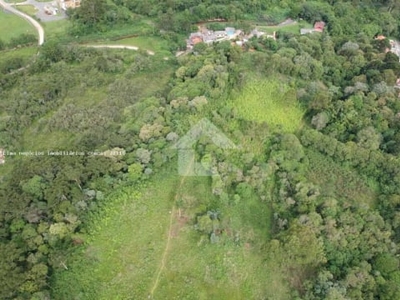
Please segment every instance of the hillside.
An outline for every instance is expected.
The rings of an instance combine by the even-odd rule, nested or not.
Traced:
[[[87,0],[65,20],[45,23],[45,44],[36,48],[36,36],[16,34],[0,43],[0,141],[4,162],[0,166],[0,299],[144,299],[400,299],[400,110],[398,88],[400,62],[391,45],[398,36],[399,7],[394,3],[366,2],[307,2],[302,4],[263,2],[195,1],[190,4],[177,1],[115,1]],[[244,31],[239,44],[232,40],[209,44],[199,42],[176,58],[176,50],[185,50],[186,40],[201,20],[204,32],[231,26]],[[326,27],[308,34],[300,34],[298,24],[309,26],[323,21]],[[275,36],[255,35],[246,42],[244,36],[254,28],[277,31]],[[297,25],[277,25],[288,18],[298,21]]]

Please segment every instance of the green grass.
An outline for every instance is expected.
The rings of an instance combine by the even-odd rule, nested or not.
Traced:
[[[87,245],[66,260],[68,270],[58,270],[53,278],[54,298],[62,299],[146,299],[154,289],[153,299],[262,299],[268,296],[272,299],[289,299],[289,291],[277,265],[268,258],[268,254],[260,249],[267,239],[269,228],[269,211],[266,204],[254,199],[244,199],[242,203],[231,205],[218,202],[211,193],[210,177],[186,177],[183,181],[174,168],[157,175],[143,190],[133,187],[118,190],[108,199],[100,214],[93,217],[89,227],[90,234],[86,237]],[[222,214],[225,226],[228,230],[221,235],[221,242],[214,244],[210,243],[208,237],[197,232],[194,227],[196,213],[205,211],[207,207],[218,207]],[[242,242],[238,244],[234,242],[234,233],[238,233]],[[180,200],[180,212],[176,206],[176,199]],[[168,234],[171,240],[168,245]]]
[[[61,20],[60,20],[48,22],[43,23],[42,25],[44,29],[46,35],[46,39],[56,38],[57,37],[66,35],[66,33],[68,25],[68,20],[64,19],[63,19]]]
[[[99,33],[99,32],[88,34],[81,36],[75,36],[70,40],[80,43],[93,43],[97,42],[102,43],[109,41],[114,40],[125,38],[135,35],[142,36],[149,36],[157,32],[153,25],[147,20],[143,18],[138,20],[132,24],[128,24],[120,25],[114,27],[104,32]]]
[[[25,33],[37,35],[37,33],[33,26],[29,23],[23,19],[10,13],[7,13],[0,9],[0,37],[3,41],[8,42],[13,38],[17,37],[20,35]]]
[[[123,39],[115,41],[110,42],[110,44],[120,44],[136,46],[140,48],[141,48],[154,51],[159,51],[166,50],[168,49],[168,45],[167,41],[157,37],[133,37],[131,38]]]
[[[297,101],[295,91],[284,84],[282,84],[275,80],[270,81],[266,80],[253,80],[248,83],[241,92],[230,101],[229,105],[233,107],[237,110],[238,115],[244,119],[259,122],[265,122],[272,127],[281,126],[285,132],[295,132],[301,125],[304,112]]]
[[[21,5],[17,6],[18,9],[19,10],[31,16],[35,16],[37,12],[37,8],[36,8],[32,5]]]

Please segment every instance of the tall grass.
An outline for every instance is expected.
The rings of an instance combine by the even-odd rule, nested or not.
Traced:
[[[147,299],[153,286],[163,258],[165,259],[158,285],[154,292],[154,299],[219,299],[223,300],[262,299],[267,295],[274,299],[289,299],[289,292],[278,265],[261,250],[267,239],[269,228],[270,213],[268,207],[257,198],[243,199],[235,204],[220,202],[212,195],[210,177],[187,177],[184,184],[176,172],[174,163],[168,168],[163,170],[148,184],[140,188],[134,186],[118,189],[105,201],[99,213],[93,215],[87,224],[88,232],[85,236],[86,246],[72,256],[65,259],[68,270],[59,269],[53,277],[53,295],[55,299]],[[221,242],[212,245],[206,235],[201,236],[194,228],[196,214],[213,207],[218,209],[223,217],[226,233],[221,235]],[[170,246],[166,248],[169,233],[171,235]],[[235,233],[242,242],[234,242]],[[173,217],[170,228],[171,212]],[[176,207],[173,213],[172,206]]]
[[[294,132],[300,127],[304,111],[300,106],[296,98],[295,91],[286,85],[278,82],[279,81],[257,80],[247,84],[240,94],[230,101],[230,105],[236,108],[238,115],[244,119],[259,122],[266,122],[269,126],[274,127],[281,126],[285,132]]]

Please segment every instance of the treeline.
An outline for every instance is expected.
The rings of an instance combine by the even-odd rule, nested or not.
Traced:
[[[326,196],[319,186],[312,183],[307,179],[308,166],[313,163],[313,157],[306,154],[298,138],[293,135],[281,135],[276,138],[270,154],[271,161],[277,164],[275,193],[273,198],[275,231],[276,231],[275,241],[271,242],[269,250],[275,253],[284,253],[281,263],[282,268],[288,271],[292,286],[299,292],[298,299],[372,299],[376,297],[380,299],[395,299],[400,296],[399,281],[399,260],[396,256],[397,246],[392,242],[398,242],[399,226],[392,219],[384,218],[376,211],[363,204],[354,202],[349,198],[345,203],[341,191],[337,191],[336,196]],[[319,150],[338,159],[342,156],[325,150],[322,140],[328,138],[314,131],[306,130],[301,136],[301,141],[305,145]],[[348,149],[348,153],[352,153],[350,158],[343,159],[359,166],[355,161],[358,152]],[[300,283],[292,278],[302,278]],[[382,168],[377,172],[385,172]],[[360,172],[365,172],[360,168]]]
[[[347,142],[346,144],[339,142],[334,138],[323,134],[315,130],[308,129],[303,131],[300,136],[301,141],[304,146],[309,146],[318,151],[332,158],[339,163],[344,165],[348,165],[358,170],[362,176],[377,178],[381,186],[381,191],[385,194],[389,195],[394,194],[400,194],[400,158],[392,155],[383,153],[378,150],[374,150],[366,149],[352,142]]]
[[[123,5],[133,12],[142,15],[159,18],[160,28],[173,31],[186,32],[190,29],[190,25],[200,21],[220,18],[232,21],[245,19],[250,20],[266,21],[275,24],[281,21],[286,17],[302,18],[312,23],[321,20],[327,22],[329,32],[333,35],[354,35],[363,32],[370,36],[380,33],[388,35],[397,36],[399,23],[397,17],[400,12],[400,7],[394,2],[378,1],[370,3],[349,1],[313,1],[305,3],[299,3],[291,1],[284,1],[264,0],[235,2],[222,0],[218,1],[199,0],[195,1],[148,1],[144,2],[133,0],[119,0],[114,2],[118,5]]]
[[[255,23],[259,22],[275,25],[290,17],[296,20],[303,19],[312,24],[316,21],[325,21],[327,25],[326,30],[332,36],[356,36],[362,33],[370,38],[378,34],[382,34],[393,37],[399,36],[398,28],[399,26],[400,6],[395,3],[383,1],[370,3],[349,1],[314,1],[303,3],[268,0],[246,1],[239,2],[198,0],[194,1],[153,1],[117,0],[110,2],[103,0],[84,0],[80,8],[68,10],[67,14],[72,22],[69,31],[70,35],[75,37],[89,34],[105,32],[109,30],[115,30],[130,24],[135,27],[132,32],[148,35],[153,34],[162,36],[174,45],[174,49],[184,47],[182,34],[186,35],[197,30],[195,24],[202,21],[217,19],[223,19],[232,22],[238,22],[238,27],[245,29],[252,28]],[[151,24],[146,21],[149,17],[155,22]]]

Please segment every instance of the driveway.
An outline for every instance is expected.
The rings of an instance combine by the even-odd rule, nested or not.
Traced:
[[[61,9],[60,9],[56,0],[48,2],[40,2],[33,0],[27,0],[27,1],[15,4],[18,6],[21,5],[30,5],[34,6],[37,10],[36,16],[39,20],[43,22],[47,22],[59,20],[66,18],[66,16],[65,12]],[[56,15],[49,15],[45,13],[45,7],[59,8],[58,9],[58,14]]]
[[[42,26],[34,19],[28,15],[24,13],[23,13],[2,0],[0,0],[0,6],[4,8],[6,10],[10,12],[23,18],[33,25],[38,32],[38,45],[42,45],[44,42],[44,30]]]

